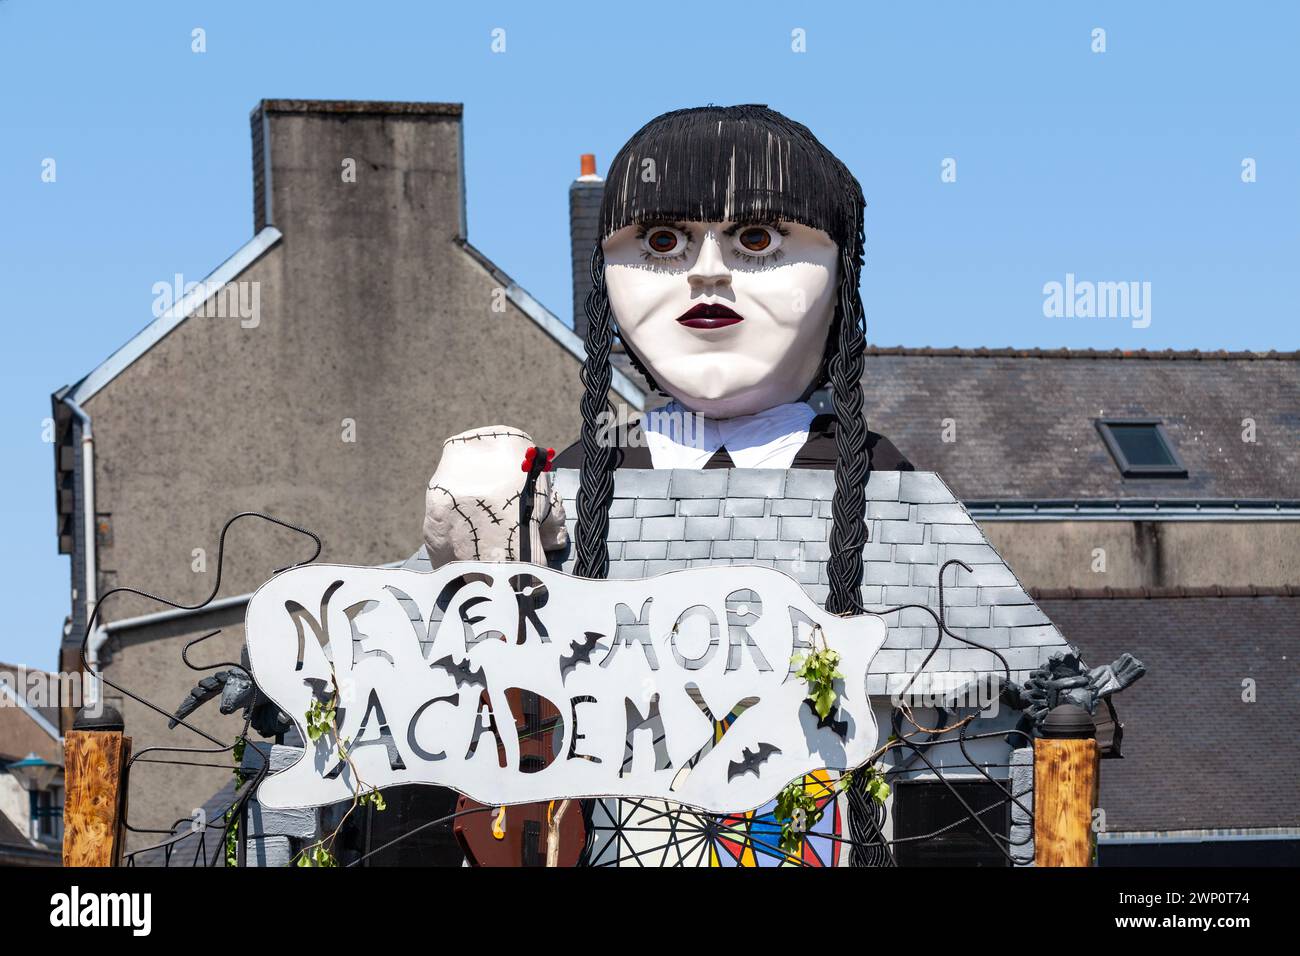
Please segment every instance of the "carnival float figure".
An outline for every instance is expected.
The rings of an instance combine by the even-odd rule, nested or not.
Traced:
[[[863,192],[856,178],[806,127],[763,105],[674,110],[651,121],[633,136],[612,161],[601,210],[602,240],[592,252],[593,290],[589,297],[581,439],[557,456],[554,465],[581,469],[576,542],[577,575],[598,578],[607,574],[608,511],[616,468],[814,468],[835,470],[829,610],[840,615],[859,611],[865,489],[870,471],[913,469],[887,438],[868,430],[861,387],[865,334],[859,280],[863,257]],[[509,500],[486,469],[441,465],[428,495],[425,539],[434,563],[487,557],[482,537],[457,539],[464,522],[446,518],[464,497]],[[651,386],[672,399],[629,428],[611,427],[607,407],[615,335]],[[463,460],[460,451],[476,445],[487,456],[494,441],[519,443],[520,429],[491,425],[449,439],[453,463]],[[834,413],[817,415],[807,400],[829,384]],[[550,548],[564,543],[562,533],[549,532]],[[549,506],[536,512],[539,518],[554,514]],[[508,557],[503,537],[496,556]]]
[[[608,574],[607,535],[616,468],[754,468],[834,470],[835,482],[830,540],[828,612],[839,615],[861,613],[862,552],[866,537],[864,491],[871,471],[912,470],[912,465],[885,437],[869,430],[863,408],[864,316],[858,285],[863,259],[864,194],[854,175],[806,127],[761,104],[676,110],[655,118],[633,135],[611,162],[600,214],[601,239],[593,250],[580,440],[558,455],[555,466],[579,469],[574,574],[599,579]],[[504,486],[490,460],[498,444],[511,456],[532,440],[513,427],[490,426],[452,437],[427,495],[425,542],[434,567],[451,560],[516,559],[516,526],[491,520],[518,501],[519,472]],[[669,395],[671,401],[626,428],[612,423],[607,406],[615,336],[651,387]],[[566,545],[562,504],[543,481],[532,536],[549,550]],[[816,414],[808,399],[829,384],[834,414]],[[642,818],[662,819],[669,809],[654,805],[640,810]]]
[[[250,598],[241,666],[204,679],[178,709],[177,720],[219,694],[224,712],[244,706],[264,736],[304,729],[299,715],[328,712],[333,723],[343,683],[366,705],[338,706],[337,722],[257,788],[265,808],[303,811],[410,782],[452,787],[461,795],[449,821],[469,862],[480,865],[888,865],[895,863],[885,773],[952,788],[944,769],[992,786],[1011,819],[999,834],[957,797],[998,857],[1018,866],[1033,860],[1032,774],[1036,739],[1069,724],[1070,732],[1094,731],[1101,755],[1118,756],[1121,730],[1109,697],[1143,675],[1131,655],[1092,669],[1036,605],[938,474],[920,472],[884,437],[867,429],[862,388],[865,322],[858,287],[864,249],[862,188],[844,165],[803,126],[763,106],[687,108],[652,119],[617,153],[603,191],[599,238],[592,251],[581,439],[557,456],[518,428],[493,424],[448,437],[425,498],[424,544],[400,569],[308,564],[285,570]],[[650,385],[670,399],[630,424],[610,412],[615,336]],[[951,600],[971,612],[954,632],[945,617],[945,584]],[[829,385],[831,414],[816,414],[811,400]],[[967,647],[958,668],[940,646]]]

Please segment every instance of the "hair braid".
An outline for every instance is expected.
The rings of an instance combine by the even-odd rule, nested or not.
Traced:
[[[843,244],[840,253],[841,270],[836,334],[829,365],[834,410],[837,419],[835,485],[832,507],[833,518],[828,569],[830,587],[826,608],[831,613],[839,615],[862,613],[860,586],[863,572],[862,553],[866,541],[865,492],[870,466],[861,382],[864,366],[865,338],[858,282],[862,244],[861,216],[858,212],[856,249]]]
[[[575,575],[588,578],[605,578],[608,572],[608,553],[607,538],[610,508],[614,491],[615,443],[609,438],[607,422],[608,396],[612,381],[611,347],[613,333],[610,308],[604,282],[604,259],[601,244],[597,242],[591,258],[592,287],[584,304],[587,317],[586,357],[581,373],[584,392],[581,402],[582,424],[581,440],[583,456],[577,502],[576,556]]]

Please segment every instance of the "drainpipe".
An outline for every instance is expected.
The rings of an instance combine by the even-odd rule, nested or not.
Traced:
[[[85,579],[83,585],[86,620],[89,621],[97,603],[97,554],[95,520],[94,449],[91,418],[73,398],[67,397],[63,401],[81,423],[82,439],[83,521]],[[98,666],[98,649],[108,637],[100,626],[91,636],[87,646],[87,660],[94,675]],[[86,689],[92,691],[98,700],[98,682],[92,679]]]

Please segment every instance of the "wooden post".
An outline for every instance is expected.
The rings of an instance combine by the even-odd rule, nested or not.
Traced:
[[[131,739],[124,735],[121,717],[114,708],[104,707],[102,715],[89,719],[83,710],[65,740],[65,791],[63,865],[69,867],[114,866],[120,863],[123,848],[126,801],[125,775],[131,749]]]
[[[1097,799],[1099,776],[1099,751],[1095,738],[1095,727],[1087,711],[1074,705],[1060,705],[1050,711],[1043,728],[1043,736],[1034,740],[1034,835],[1035,865],[1042,867],[1082,867],[1091,865],[1094,845],[1092,818]]]

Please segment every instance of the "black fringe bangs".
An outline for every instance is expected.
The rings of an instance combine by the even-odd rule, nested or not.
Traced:
[[[727,107],[711,106],[670,111],[650,121],[631,137],[609,165],[601,210],[602,239],[630,224],[655,220],[757,222],[781,219],[826,231],[854,260],[861,261],[864,199],[861,186],[851,172],[803,125],[763,105],[740,105]]]

